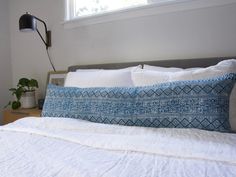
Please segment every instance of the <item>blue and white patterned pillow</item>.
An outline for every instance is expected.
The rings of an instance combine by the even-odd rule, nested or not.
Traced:
[[[219,77],[206,80],[180,81],[160,84],[152,86],[123,88],[84,88],[62,87],[50,85],[48,87],[47,94],[42,113],[43,117],[62,117],[75,118],[87,120],[94,122],[112,124],[118,124],[132,126],[159,127],[180,128],[196,128],[208,130],[212,130],[226,132],[230,130],[229,117],[229,96],[236,80],[236,72]]]

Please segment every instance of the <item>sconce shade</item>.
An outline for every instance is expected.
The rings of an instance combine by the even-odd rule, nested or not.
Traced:
[[[26,13],[27,14],[22,15],[19,20],[19,30],[22,31],[36,31],[37,27],[36,22],[36,18],[35,20],[34,16],[31,15]]]

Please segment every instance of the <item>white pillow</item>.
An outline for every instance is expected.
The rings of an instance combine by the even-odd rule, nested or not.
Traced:
[[[132,87],[133,83],[131,77],[131,69],[135,70],[136,68],[140,68],[140,66],[135,66],[137,67],[131,67],[122,69],[112,70],[102,70],[104,69],[97,70],[91,69],[93,70],[85,69],[78,70],[75,72],[69,72],[66,77],[64,86],[67,87],[78,87],[82,88],[95,87]]]
[[[144,64],[143,69],[148,70],[154,71],[165,72],[173,72],[182,71],[183,69],[182,68],[168,67],[163,67],[148,65]]]
[[[220,62],[216,65],[205,68],[194,68],[184,69],[178,68],[182,70],[180,71],[173,71],[167,70],[170,68],[166,68],[165,72],[156,71],[144,69],[142,70],[133,70],[132,73],[132,79],[135,86],[142,86],[153,85],[159,83],[174,81],[185,80],[208,79],[206,78],[216,77],[224,74],[231,73],[236,73],[236,59],[231,59],[229,60],[225,60]],[[236,131],[236,86],[234,86],[230,98],[230,109],[229,114],[232,130]]]
[[[138,69],[132,70],[132,79],[135,86],[140,86],[153,85],[159,83],[174,81],[183,80],[187,80],[204,79],[218,76],[229,73],[233,73],[236,72],[236,61],[235,59],[231,59],[229,60],[225,60],[220,62],[216,65],[205,68],[192,68],[184,69],[178,68],[181,70],[177,71],[173,71],[172,72],[170,68],[159,67],[163,69],[157,71],[146,69]],[[161,71],[165,70],[165,72]]]
[[[143,69],[136,69],[131,71],[131,75],[134,86],[147,86],[170,81],[170,78],[172,74],[172,72],[166,72],[158,71]]]
[[[156,66],[148,65],[144,64],[143,69],[154,71],[165,72],[173,72],[186,71],[200,69],[198,68],[189,68],[185,69],[173,67],[164,67]]]

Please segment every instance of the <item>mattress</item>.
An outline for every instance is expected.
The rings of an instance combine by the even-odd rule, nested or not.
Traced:
[[[101,124],[67,118],[48,118],[36,119],[32,117],[21,119],[11,124],[0,127],[0,177],[95,177],[191,177],[195,176],[200,177],[236,177],[236,134],[214,132],[195,129],[175,129],[135,127]]]

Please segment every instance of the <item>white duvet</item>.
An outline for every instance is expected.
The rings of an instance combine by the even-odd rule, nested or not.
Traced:
[[[236,177],[236,134],[221,133],[192,129],[159,129],[99,124],[78,120],[66,118],[43,118],[39,119],[31,118],[25,118],[8,125],[0,127],[0,177],[196,177]]]

